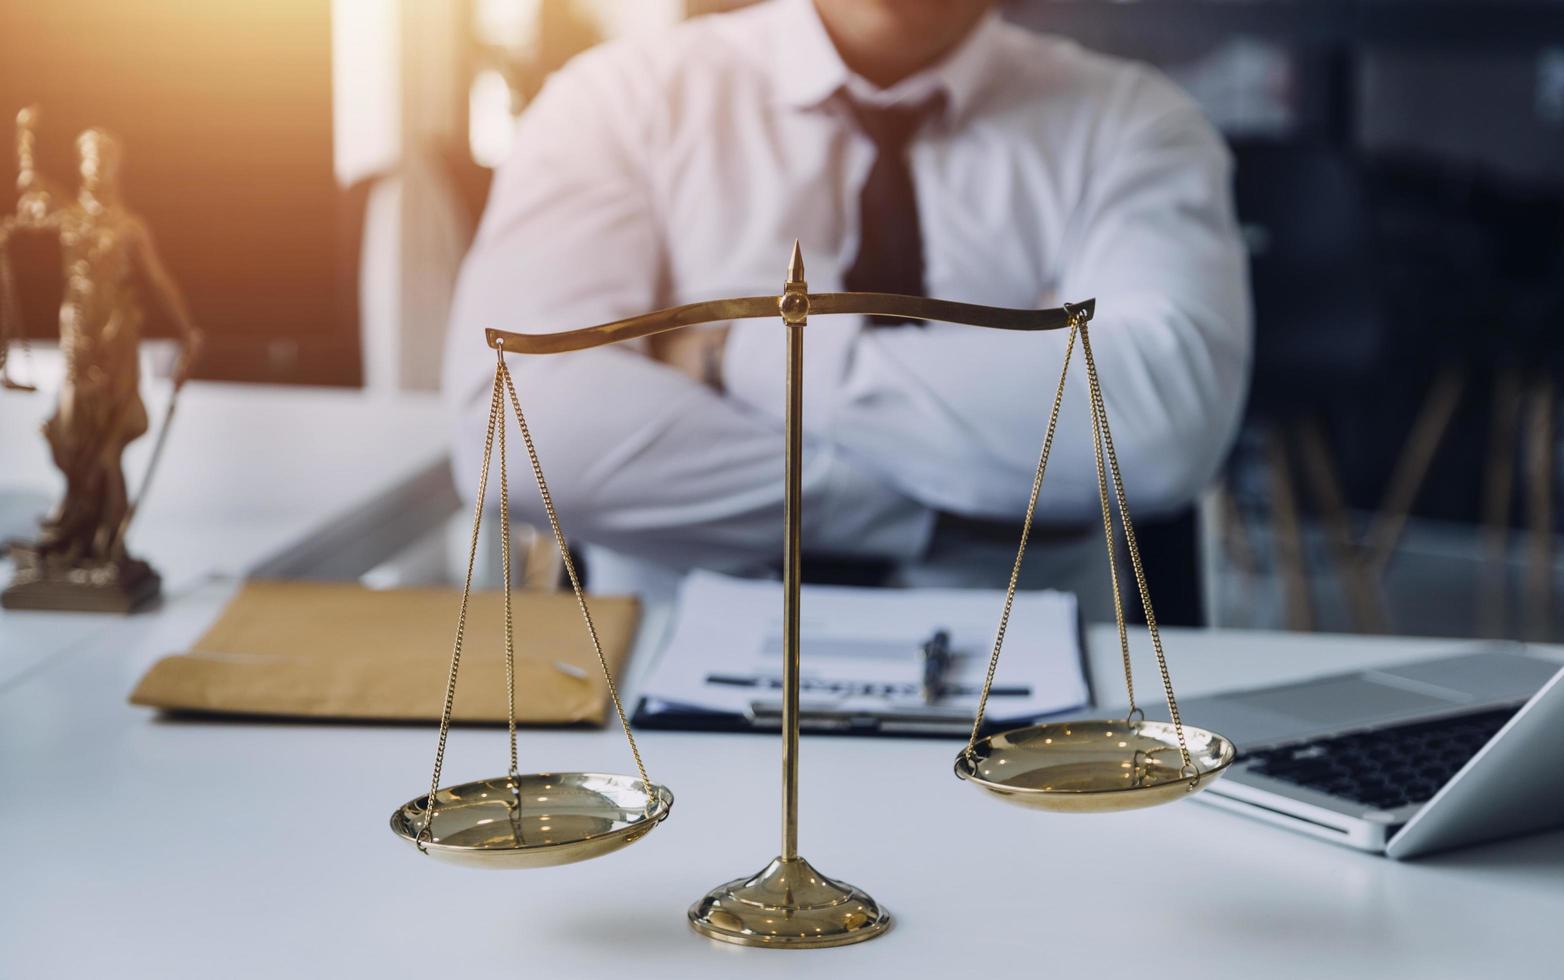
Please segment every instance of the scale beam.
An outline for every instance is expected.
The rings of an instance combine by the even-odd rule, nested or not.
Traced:
[[[689,304],[589,327],[556,333],[537,334],[488,329],[485,334],[488,347],[523,354],[548,354],[569,352],[629,341],[685,327],[706,323],[781,316],[783,296],[740,297]],[[848,314],[885,315],[998,329],[1024,331],[1058,330],[1068,326],[1071,313],[1081,309],[1089,320],[1095,311],[1095,299],[1054,309],[1018,309],[987,306],[896,294],[864,292],[806,293],[807,304],[802,314],[814,316]]]

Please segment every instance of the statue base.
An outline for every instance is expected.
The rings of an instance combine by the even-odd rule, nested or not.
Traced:
[[[12,544],[9,552],[15,571],[12,580],[0,595],[0,605],[6,609],[130,613],[147,607],[160,597],[161,577],[144,561],[127,557],[115,561],[69,562],[53,559],[27,544]]]

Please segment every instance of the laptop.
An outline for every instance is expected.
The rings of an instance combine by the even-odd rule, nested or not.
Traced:
[[[1564,671],[1557,662],[1497,649],[1182,701],[1181,716],[1234,740],[1240,754],[1227,774],[1194,799],[1340,844],[1399,859],[1564,825]]]

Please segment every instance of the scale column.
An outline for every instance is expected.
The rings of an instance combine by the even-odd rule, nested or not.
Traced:
[[[781,858],[784,862],[797,859],[800,639],[799,635],[801,578],[803,346],[809,303],[800,247],[796,241],[786,283],[778,306],[787,331],[786,409],[785,432],[786,446],[784,512],[785,540],[783,564],[783,696],[782,705],[783,828]]]
[[[778,310],[787,331],[787,397],[784,511],[785,532],[783,566],[782,853],[759,873],[720,885],[689,908],[688,916],[694,930],[712,939],[747,946],[787,948],[818,948],[856,943],[884,933],[890,927],[890,915],[872,897],[854,886],[825,877],[797,853],[798,804],[799,702],[803,420],[803,342],[810,301],[799,244],[795,242],[783,293],[778,298]]]

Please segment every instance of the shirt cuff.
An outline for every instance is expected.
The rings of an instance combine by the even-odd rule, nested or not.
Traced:
[[[736,321],[729,332],[723,357],[723,387],[731,398],[776,420],[786,420],[787,328],[781,321],[766,320]],[[823,437],[828,433],[830,419],[834,418],[863,318],[832,317],[804,327],[804,431]]]
[[[841,449],[820,447],[816,458],[826,474],[822,493],[812,494],[806,484],[803,535],[807,551],[844,557],[869,557],[904,562],[920,558],[927,553],[935,530],[936,511],[901,493],[876,476],[844,459]]]
[[[835,317],[804,327],[804,429],[813,444],[805,448],[825,475],[820,491],[806,478],[805,548],[846,557],[871,557],[905,561],[923,556],[933,536],[935,511],[899,491],[878,476],[853,463],[829,435],[851,363],[853,348],[863,324],[862,318]],[[736,321],[729,332],[723,357],[723,386],[727,397],[781,423],[786,420],[787,327],[778,321]]]

